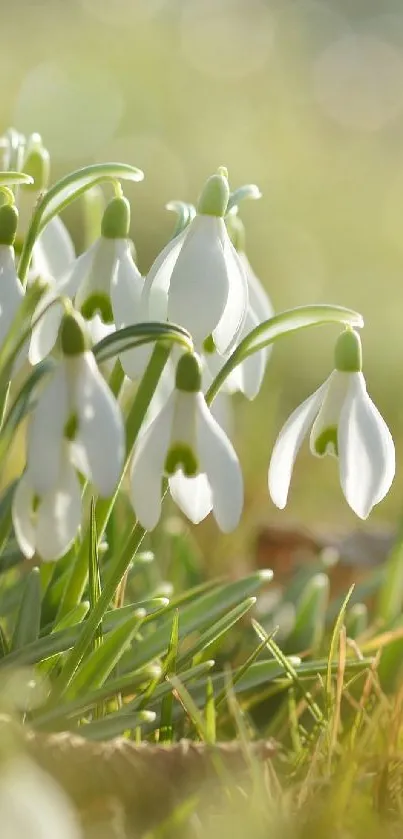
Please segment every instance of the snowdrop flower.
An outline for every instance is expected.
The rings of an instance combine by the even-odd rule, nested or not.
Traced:
[[[108,496],[113,492],[121,474],[125,451],[125,430],[119,406],[98,369],[93,354],[87,347],[84,333],[77,314],[64,314],[61,329],[61,345],[63,357],[46,382],[31,417],[28,434],[27,468],[30,482],[35,492],[42,497],[56,488],[60,480],[65,440],[69,442],[70,457],[75,466],[93,483],[101,496]]]
[[[348,504],[361,519],[367,518],[373,506],[381,501],[390,489],[395,474],[395,450],[391,435],[384,421],[368,395],[362,369],[361,347],[360,338],[355,331],[348,329],[339,336],[335,351],[335,369],[325,383],[298,408],[294,412],[283,427],[275,444],[270,463],[268,477],[269,491],[273,501],[281,509],[285,507],[295,459],[304,438],[310,430],[310,447],[313,454],[319,456],[330,454],[338,458],[341,487]]]
[[[28,757],[20,754],[11,756],[4,760],[0,766],[0,822],[3,839],[56,839],[83,839],[78,817],[69,799],[63,790],[50,775],[45,772]]]
[[[14,494],[12,508],[12,517],[16,538],[22,553],[29,559],[36,553],[45,561],[57,560],[67,552],[75,540],[81,523],[81,489],[79,480],[75,470],[69,459],[68,442],[62,448],[58,463],[59,469],[54,486],[48,491],[39,496],[35,491],[28,468],[20,480]]]
[[[18,214],[16,207],[10,204],[3,204],[0,208],[0,346],[2,345],[9,331],[24,296],[22,285],[17,275],[13,245],[17,228]]]
[[[210,413],[201,390],[201,370],[197,356],[186,352],[179,360],[176,371],[175,388],[162,409],[138,442],[131,466],[130,479],[132,503],[139,521],[147,529],[152,530],[159,521],[161,510],[161,482],[164,474],[168,476],[172,497],[191,521],[198,524],[212,510],[220,529],[227,532],[236,527],[241,514],[243,502],[243,485],[241,469],[235,452],[228,438]]]
[[[244,267],[230,240],[224,221],[229,195],[228,181],[224,174],[216,174],[208,180],[199,200],[197,214],[185,229],[166,246],[155,261],[145,281],[143,299],[147,319],[179,323],[189,330],[196,345],[201,346],[204,340],[211,335],[219,352],[225,353],[241,333],[244,323],[248,302],[248,290]]]

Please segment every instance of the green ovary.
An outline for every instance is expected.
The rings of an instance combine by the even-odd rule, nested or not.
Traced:
[[[330,426],[322,431],[322,433],[314,440],[314,448],[316,455],[323,456],[327,454],[331,454],[338,456],[337,426]]]
[[[182,469],[186,477],[193,477],[198,473],[199,465],[196,457],[193,451],[185,444],[177,443],[170,447],[165,462],[165,471],[168,476],[173,476],[178,469]]]
[[[70,442],[74,440],[76,436],[78,427],[78,419],[76,414],[72,414],[67,421],[64,428],[64,437]]]

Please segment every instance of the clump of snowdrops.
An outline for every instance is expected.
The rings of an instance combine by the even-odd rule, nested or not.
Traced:
[[[119,735],[171,743],[184,734],[213,743],[216,737],[216,710],[229,698],[236,725],[241,725],[234,696],[248,698],[272,686],[281,692],[302,674],[328,673],[327,691],[330,696],[333,662],[286,657],[260,624],[253,623],[260,644],[230,673],[210,656],[253,606],[260,588],[271,580],[271,571],[255,573],[239,581],[196,584],[173,595],[155,571],[143,539],[158,525],[166,494],[194,526],[212,514],[223,533],[236,529],[243,507],[242,468],[228,432],[227,418],[232,394],[239,391],[250,401],[258,396],[273,343],[292,332],[324,324],[341,325],[326,381],[294,411],[277,437],[268,468],[268,492],[278,508],[286,505],[295,459],[306,435],[313,455],[337,457],[342,491],[352,510],[364,520],[389,491],[395,472],[394,444],[386,424],[367,393],[362,367],[361,314],[337,305],[308,305],[274,315],[268,294],[251,267],[245,249],[245,233],[239,211],[243,200],[261,197],[255,184],[231,189],[224,166],[208,177],[194,206],[178,200],[168,205],[177,215],[175,233],[143,277],[136,266],[135,249],[130,237],[130,205],[124,194],[124,182],[142,180],[143,172],[128,164],[109,163],[86,166],[49,186],[49,155],[38,134],[26,138],[11,129],[2,138],[3,169],[0,173],[0,461],[4,477],[17,434],[25,438],[25,463],[20,476],[4,489],[0,502],[1,668],[4,674],[3,710],[39,732],[69,730],[95,741]],[[79,256],[60,214],[72,201],[86,202],[101,187],[102,217],[95,237]],[[343,663],[345,672],[362,673],[369,661],[361,656]],[[15,776],[26,775],[28,787],[42,784],[28,762]],[[79,835],[72,820],[65,837]],[[0,781],[0,802],[6,788],[7,774]]]

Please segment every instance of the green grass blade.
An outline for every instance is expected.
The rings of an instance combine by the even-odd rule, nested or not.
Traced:
[[[27,576],[24,585],[21,603],[19,609],[13,634],[11,647],[12,651],[23,649],[28,643],[33,641],[39,636],[41,611],[41,588],[40,573],[38,568],[33,568]]]

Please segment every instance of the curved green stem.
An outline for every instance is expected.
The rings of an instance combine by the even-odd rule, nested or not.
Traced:
[[[209,406],[218,393],[227,378],[235,367],[252,354],[259,351],[273,343],[278,339],[292,333],[309,327],[323,325],[327,323],[341,324],[359,328],[363,327],[363,320],[361,315],[353,310],[338,306],[332,306],[324,304],[300,307],[283,312],[258,325],[246,336],[234,350],[215,378],[206,394],[206,401]]]

